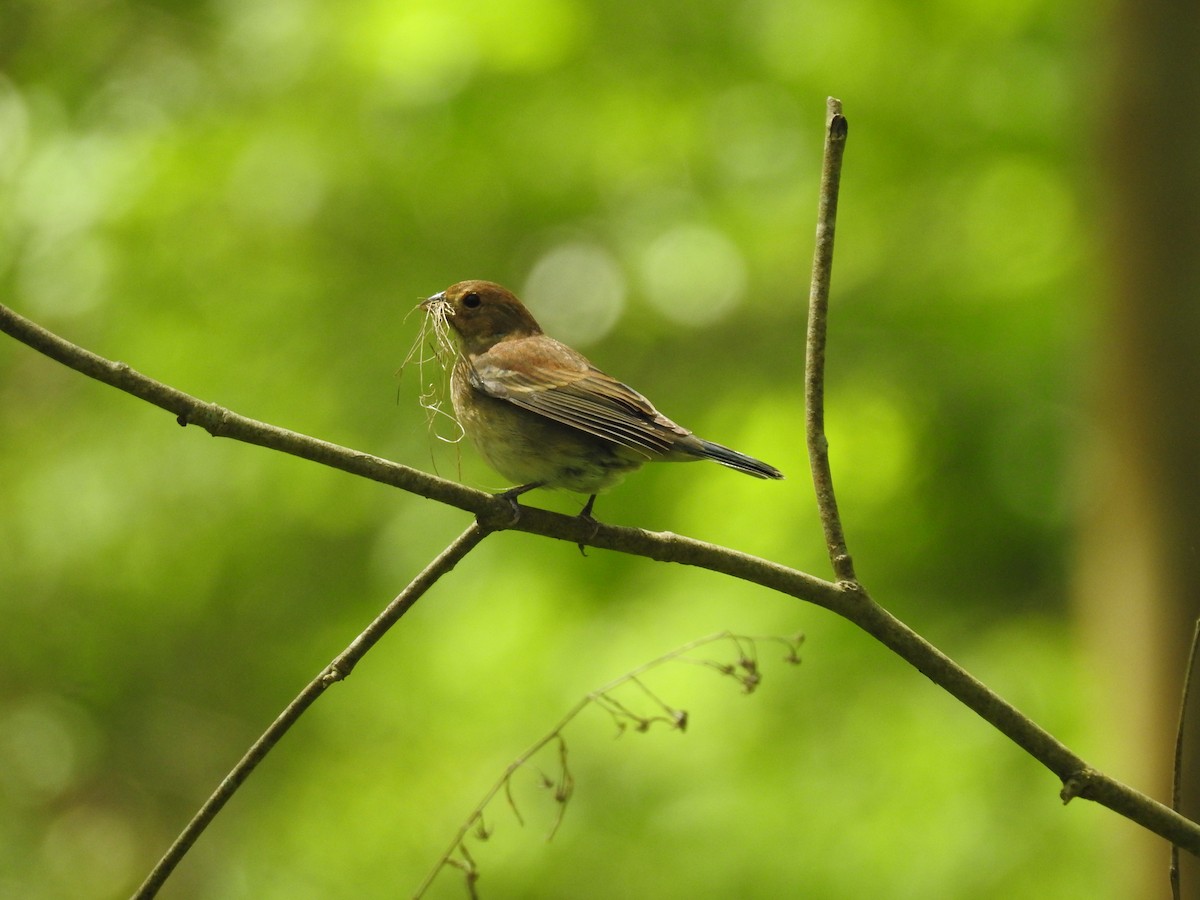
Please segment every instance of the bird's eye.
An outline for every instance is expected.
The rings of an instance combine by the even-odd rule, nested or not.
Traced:
[[[481,299],[478,293],[474,292],[469,292],[462,299],[462,304],[465,308],[472,309],[478,308],[481,304]]]

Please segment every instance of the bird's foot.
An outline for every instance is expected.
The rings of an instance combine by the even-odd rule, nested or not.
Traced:
[[[589,498],[585,505],[577,517],[587,524],[591,526],[591,532],[588,538],[594,538],[600,528],[600,523],[591,514],[597,495],[593,494]],[[585,544],[581,542],[577,545],[582,555],[587,556]]]
[[[503,527],[510,528],[514,526],[519,522],[521,515],[521,507],[517,498],[521,495],[542,486],[542,482],[534,482],[527,484],[518,486],[497,494],[494,496],[507,500],[510,505],[512,513],[511,518]]]

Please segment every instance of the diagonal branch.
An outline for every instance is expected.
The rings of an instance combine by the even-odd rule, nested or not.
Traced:
[[[181,426],[198,425],[215,437],[226,437],[284,452],[377,481],[478,514],[491,510],[512,516],[509,503],[490,503],[491,495],[383,459],[248,418],[215,404],[209,403],[142,374],[124,363],[108,359],[70,342],[0,304],[0,330],[71,369],[130,394],[173,414]]]
[[[447,573],[490,533],[477,523],[473,523],[409,583],[361,634],[307,685],[251,747],[189,822],[134,895],[135,900],[147,900],[157,895],[164,883],[206,828],[258,765],[298,719],[331,685],[348,677],[357,663],[442,575]]]

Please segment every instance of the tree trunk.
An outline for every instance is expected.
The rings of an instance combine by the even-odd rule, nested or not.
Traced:
[[[1200,602],[1200,9],[1193,0],[1118,0],[1111,22],[1110,63],[1103,131],[1107,245],[1099,283],[1105,285],[1100,350],[1096,371],[1097,453],[1086,490],[1094,500],[1082,528],[1079,589],[1091,645],[1097,656],[1104,728],[1123,744],[1118,754],[1106,760],[1114,775],[1169,803],[1174,741],[1185,666]],[[1130,832],[1125,850],[1137,854],[1135,895],[1165,897],[1169,848],[1159,840]],[[1200,818],[1200,688],[1197,684],[1189,705],[1181,813]],[[1183,896],[1200,896],[1200,863],[1183,859]]]

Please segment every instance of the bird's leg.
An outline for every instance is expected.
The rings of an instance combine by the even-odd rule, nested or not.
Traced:
[[[521,485],[500,493],[495,496],[505,499],[510,503],[513,515],[509,527],[516,524],[519,521],[521,513],[521,508],[517,499],[520,495],[543,486],[544,482],[532,482],[527,484]]]
[[[591,514],[595,502],[597,498],[597,494],[592,494],[579,514],[579,518],[585,522],[591,524],[592,528],[591,537],[594,537],[598,530],[600,524]],[[578,546],[582,555],[587,556],[584,543],[579,543]]]

